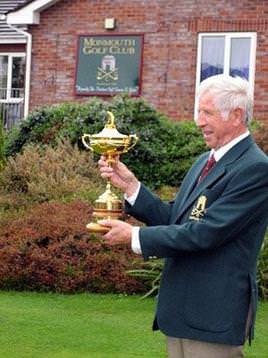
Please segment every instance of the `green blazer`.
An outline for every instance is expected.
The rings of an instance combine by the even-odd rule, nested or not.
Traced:
[[[142,252],[145,259],[153,257],[166,258],[161,281],[154,327],[161,330],[165,335],[170,336],[231,345],[242,345],[245,341],[245,328],[250,302],[253,308],[253,315],[250,330],[249,339],[253,338],[253,330],[257,300],[256,269],[257,257],[262,244],[268,221],[268,158],[249,136],[237,144],[222,157],[200,184],[196,185],[200,173],[206,162],[209,153],[203,154],[194,164],[186,176],[174,201],[169,203],[164,203],[143,185],[134,206],[126,205],[126,211],[148,225],[140,228],[140,240]]]

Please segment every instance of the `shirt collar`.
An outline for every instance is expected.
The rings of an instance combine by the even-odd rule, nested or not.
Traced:
[[[250,135],[250,132],[248,130],[242,134],[231,141],[227,143],[227,144],[216,150],[212,149],[210,152],[210,156],[213,155],[214,155],[216,162],[220,160],[230,149],[238,143],[245,138]]]

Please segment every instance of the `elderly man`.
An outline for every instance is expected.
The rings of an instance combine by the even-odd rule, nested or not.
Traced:
[[[103,156],[99,162],[101,174],[124,192],[126,200],[126,211],[147,225],[143,227],[135,227],[118,220],[102,221],[101,224],[110,227],[109,232],[103,237],[112,244],[130,243],[134,252],[142,254],[145,259],[153,257],[165,258],[165,265],[162,276],[154,325],[154,329],[159,329],[166,335],[169,357],[200,358],[222,358],[243,357],[243,346],[246,339],[252,340],[257,301],[256,270],[257,258],[267,226],[268,218],[268,158],[256,145],[248,130],[252,109],[252,98],[246,80],[218,74],[205,80],[201,83],[198,95],[199,103],[197,125],[202,131],[205,142],[211,150],[200,156],[188,172],[174,201],[166,204],[149,191],[121,161],[117,160],[111,169]]]

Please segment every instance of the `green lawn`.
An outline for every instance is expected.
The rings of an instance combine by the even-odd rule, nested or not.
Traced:
[[[255,330],[255,338],[250,348],[247,344],[245,351],[246,353],[246,358],[268,358],[268,302],[264,303],[262,301],[259,305],[259,306],[257,314],[257,318]]]
[[[166,357],[165,348],[165,339],[160,332],[152,333],[151,326],[155,304],[154,299],[139,300],[139,297],[130,297],[111,295],[89,295],[85,294],[67,295],[6,292],[0,292],[0,357],[7,358],[22,358],[26,357],[47,358],[78,358],[82,357],[99,358],[114,357],[119,358],[140,357],[157,358]],[[252,347],[247,349],[247,358],[268,358],[268,303],[260,305],[256,333],[256,340]]]

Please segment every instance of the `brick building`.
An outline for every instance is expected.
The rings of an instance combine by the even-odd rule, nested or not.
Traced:
[[[123,63],[137,72],[133,93],[142,96],[158,109],[175,119],[193,119],[195,104],[195,90],[201,80],[213,74],[224,72],[247,77],[254,92],[254,115],[257,119],[268,120],[268,1],[264,0],[133,0],[18,0],[16,1],[1,1],[0,12],[5,13],[0,24],[0,58],[16,52],[21,59],[18,72],[24,69],[25,75],[21,82],[24,88],[23,97],[25,114],[32,109],[43,105],[71,101],[87,101],[92,94],[104,96],[115,94],[117,76],[112,78],[112,73],[107,70],[112,68],[114,76],[116,64],[110,61],[120,60],[108,50],[122,38],[125,44],[140,40],[136,50],[140,52],[133,64],[130,56],[125,55]],[[101,87],[93,87],[92,78],[86,86],[81,85],[95,68],[101,71],[106,84],[107,92],[103,93]],[[81,48],[82,40],[92,52],[85,57],[85,48]],[[124,73],[126,79],[132,71],[127,66]],[[106,49],[95,46],[103,43],[107,44]],[[119,86],[117,91],[130,87]],[[102,65],[95,63],[102,57]],[[19,80],[14,79],[15,85],[19,85]],[[13,40],[8,43],[8,38],[13,36]],[[103,58],[104,54],[109,54],[107,58]],[[108,89],[108,76],[110,76]]]

